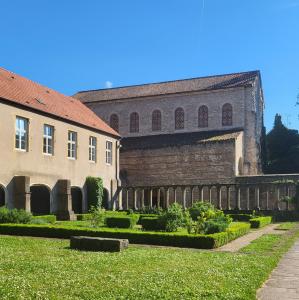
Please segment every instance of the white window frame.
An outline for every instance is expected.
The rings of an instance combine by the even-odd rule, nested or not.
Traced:
[[[54,154],[54,126],[48,125],[49,124],[44,124],[43,129],[43,154],[51,156],[55,155]],[[46,127],[47,128],[50,128],[52,134],[50,135],[45,132]]]
[[[68,131],[68,154],[68,158],[74,160],[78,159],[77,158],[77,132],[72,131]]]
[[[113,149],[113,145],[112,141],[106,141],[106,164],[108,165],[112,165],[113,157],[112,159]]]
[[[89,139],[89,162],[91,162],[95,163],[97,159],[97,138],[93,136],[90,136]]]
[[[15,127],[15,149],[19,151],[26,152],[28,151],[28,142],[29,124],[29,120],[26,118],[18,116],[16,116]],[[17,121],[23,121],[24,123],[24,128],[22,128],[20,127],[20,123]],[[24,148],[22,146],[22,136],[25,135]],[[18,136],[18,140],[17,138]]]

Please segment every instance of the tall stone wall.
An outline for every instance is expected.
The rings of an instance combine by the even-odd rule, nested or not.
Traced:
[[[155,149],[141,150],[133,150],[121,151],[120,162],[121,176],[124,184],[138,186],[170,185],[189,184],[196,184],[199,182],[216,182],[227,181],[235,177],[236,173],[235,152],[235,140],[221,141],[216,142],[202,143],[195,145],[186,145],[178,147],[168,147]]]

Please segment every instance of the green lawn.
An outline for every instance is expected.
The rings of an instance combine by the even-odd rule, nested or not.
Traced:
[[[285,222],[281,224],[275,229],[280,230],[289,230],[295,227],[297,223],[295,222]]]
[[[68,249],[68,240],[54,240],[38,238],[0,236],[0,299],[168,299],[255,299],[256,290],[262,283],[277,263],[282,253],[286,251],[299,236],[299,231],[296,227],[279,236],[268,235],[262,237],[237,253],[226,253],[172,248],[132,246],[127,250],[121,253],[104,253],[82,252]]]

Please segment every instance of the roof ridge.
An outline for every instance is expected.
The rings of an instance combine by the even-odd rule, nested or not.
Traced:
[[[196,77],[182,79],[172,80],[163,81],[157,82],[153,82],[141,84],[127,85],[117,87],[109,88],[104,88],[96,89],[78,91],[76,94],[73,95],[84,93],[101,91],[118,90],[116,89],[128,88],[145,86],[154,85],[164,84],[177,82],[188,81],[199,79],[215,78],[235,75],[250,74],[250,73],[259,75],[260,74],[260,70],[254,70],[250,71],[237,72],[221,74],[216,75],[212,75]]]

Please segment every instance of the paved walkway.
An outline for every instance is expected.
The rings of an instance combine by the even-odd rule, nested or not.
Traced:
[[[244,247],[248,245],[252,241],[256,239],[265,234],[282,234],[286,232],[286,231],[279,230],[275,230],[275,228],[279,226],[281,224],[271,224],[261,229],[255,230],[225,245],[214,250],[215,251],[220,251],[235,252]]]
[[[257,295],[257,299],[262,300],[284,300],[299,299],[299,239],[294,245],[283,257],[280,261],[278,265],[271,274],[269,279],[265,282],[262,288],[258,290]]]

